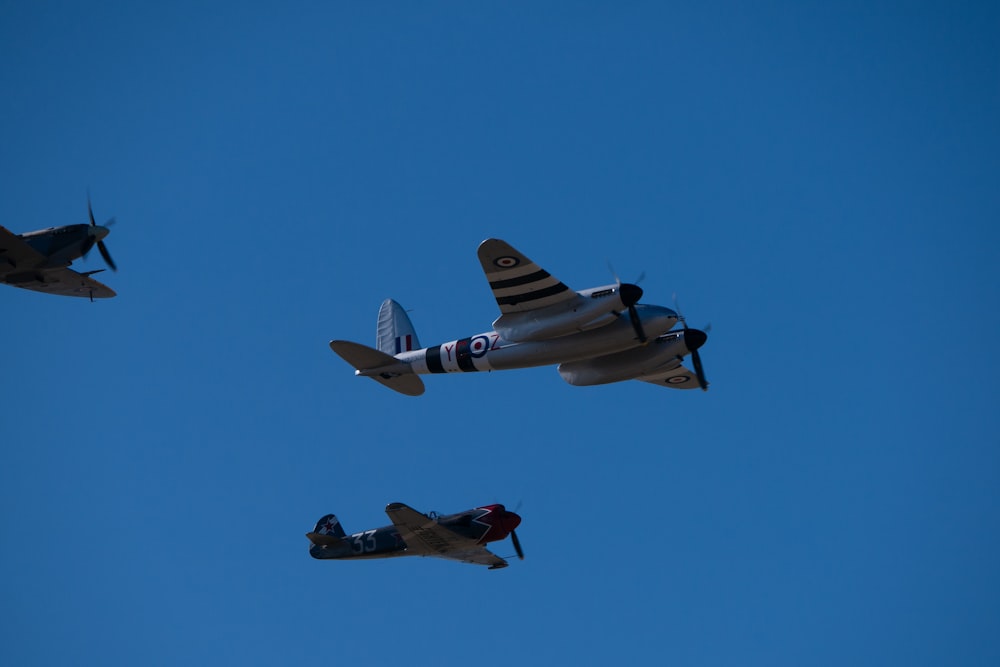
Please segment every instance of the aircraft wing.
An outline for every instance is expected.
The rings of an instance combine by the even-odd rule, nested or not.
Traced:
[[[0,274],[10,272],[20,268],[25,269],[37,266],[45,262],[46,257],[27,244],[22,238],[0,225]]]
[[[87,275],[82,274],[65,267],[59,267],[32,271],[28,274],[21,274],[15,279],[15,274],[8,272],[1,280],[13,286],[36,291],[59,295],[89,298],[110,298],[116,296],[116,292],[109,287]]]
[[[698,380],[695,374],[682,365],[680,365],[668,371],[649,376],[637,377],[636,379],[661,386],[678,389],[694,389],[699,388]]]
[[[581,299],[579,295],[507,243],[498,239],[487,239],[478,247],[478,256],[502,314],[526,312],[564,302]]]
[[[453,551],[443,554],[438,554],[439,557],[472,564],[487,565],[491,569],[498,569],[509,566],[507,561],[497,556],[484,547],[477,546],[473,548]]]
[[[494,569],[507,566],[507,562],[480,545],[476,541],[465,538],[442,526],[435,520],[402,503],[391,503],[386,508],[386,512],[390,519],[398,530],[409,551],[419,555],[439,557],[469,563],[487,565]]]

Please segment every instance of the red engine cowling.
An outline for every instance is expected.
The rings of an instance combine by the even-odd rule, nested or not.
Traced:
[[[481,544],[505,539],[511,531],[515,530],[521,521],[521,517],[516,513],[507,511],[503,504],[495,504],[477,508],[487,510],[489,513],[481,517],[477,521],[488,524],[490,527],[480,540]]]

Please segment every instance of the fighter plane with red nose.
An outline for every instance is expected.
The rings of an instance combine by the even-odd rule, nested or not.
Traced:
[[[393,525],[347,535],[335,515],[329,514],[320,519],[312,532],[305,534],[311,543],[309,553],[315,559],[368,559],[404,556],[429,556],[488,566],[491,570],[506,567],[508,562],[486,549],[485,544],[505,539],[509,535],[519,558],[523,560],[524,555],[515,530],[522,520],[518,514],[506,510],[503,504],[491,504],[449,515],[423,514],[402,503],[395,502],[388,505],[385,510]]]
[[[95,245],[109,268],[117,270],[103,240],[108,235],[113,219],[102,225],[97,225],[88,199],[89,224],[77,224],[50,228],[16,235],[0,225],[0,282],[21,288],[58,295],[94,298],[110,298],[117,294],[111,289],[90,276],[105,269],[98,269],[79,273],[69,268],[73,260],[86,256]]]
[[[414,329],[404,309],[390,298],[383,301],[378,315],[376,348],[345,340],[330,341],[331,349],[355,368],[355,375],[368,377],[404,395],[417,396],[425,391],[420,375],[492,371],[557,364],[561,377],[571,385],[595,385],[634,379],[673,389],[708,388],[698,349],[708,340],[706,331],[690,328],[676,311],[662,306],[639,304],[644,292],[638,285],[620,282],[575,292],[509,244],[499,239],[488,239],[479,246],[478,257],[501,314],[488,332],[421,349]],[[694,372],[681,365],[685,356],[690,355]]]

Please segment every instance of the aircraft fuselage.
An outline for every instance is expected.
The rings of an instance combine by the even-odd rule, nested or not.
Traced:
[[[82,256],[84,246],[92,234],[90,225],[84,224],[74,224],[26,233],[19,235],[27,244],[46,258],[45,266],[68,266],[73,260]]]
[[[502,370],[559,364],[611,354],[640,346],[633,327],[627,316],[618,318],[615,322],[599,328],[540,341],[515,342],[504,340],[496,330],[452,341],[436,346],[397,354],[396,358],[408,365],[411,371],[420,374],[467,372]],[[677,322],[677,314],[669,308],[651,305],[638,305],[636,308],[647,336],[652,339],[669,331]]]

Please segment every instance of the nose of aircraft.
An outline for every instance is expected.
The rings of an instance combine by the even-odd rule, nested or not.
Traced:
[[[490,509],[491,513],[486,516],[484,520],[493,528],[489,533],[489,541],[503,539],[521,523],[521,518],[518,514],[506,510],[503,504],[497,504],[484,507],[484,509]]]
[[[687,348],[692,351],[701,347],[707,340],[707,334],[701,330],[693,329],[686,329],[684,333],[684,342]]]
[[[100,225],[90,226],[89,232],[92,237],[97,241],[103,240],[109,233],[110,230],[106,227]]]
[[[641,304],[634,307],[639,318],[640,316],[645,335],[654,338],[665,333],[673,328],[676,324],[678,320],[678,314],[673,310],[666,307],[655,305],[645,305]]]
[[[502,521],[501,521],[503,530],[508,533],[516,529],[521,522],[521,517],[517,514],[513,512],[504,511]]]

